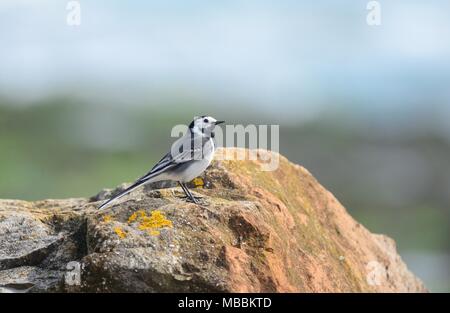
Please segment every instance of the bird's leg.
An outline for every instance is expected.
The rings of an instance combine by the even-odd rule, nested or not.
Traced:
[[[185,188],[187,193],[188,193],[189,197],[194,203],[198,204],[198,203],[197,199],[193,196],[188,187],[183,183],[184,187]]]
[[[187,186],[184,183],[180,182],[179,183],[180,185],[188,198],[193,202],[197,204],[198,204],[198,201],[197,200],[192,194],[189,190]]]
[[[196,203],[196,200],[195,199],[187,188],[188,187],[183,184],[183,183],[179,181],[180,182],[178,182],[186,196],[186,198],[187,198],[193,202]]]
[[[185,194],[185,198],[189,198],[189,197],[188,193],[187,193],[185,188],[183,184],[179,181],[178,182],[178,183],[182,189]]]

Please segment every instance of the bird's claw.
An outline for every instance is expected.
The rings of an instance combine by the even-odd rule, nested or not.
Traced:
[[[193,202],[191,203],[199,204],[199,200],[203,199],[203,197],[194,197],[192,200],[190,197],[186,196],[180,196],[179,198],[183,199],[188,202]]]

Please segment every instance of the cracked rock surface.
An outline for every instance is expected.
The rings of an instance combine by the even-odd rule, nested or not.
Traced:
[[[427,292],[422,282],[410,272],[396,251],[395,242],[386,236],[373,234],[352,218],[332,194],[322,187],[307,170],[280,156],[279,169],[268,173],[261,170],[261,161],[215,160],[201,178],[189,184],[195,196],[202,197],[199,205],[186,202],[180,188],[169,182],[156,183],[134,191],[103,211],[95,209],[103,200],[125,188],[126,183],[113,190],[104,190],[89,199],[84,198],[40,201],[0,200],[0,292],[339,292]],[[237,149],[219,150],[217,156],[227,153],[249,152]],[[258,150],[259,157],[278,156],[266,151]]]

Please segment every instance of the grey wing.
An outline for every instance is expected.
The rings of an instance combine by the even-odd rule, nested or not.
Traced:
[[[172,162],[173,160],[171,155],[169,151],[157,164],[156,163],[150,171],[143,176],[138,179],[137,182],[141,182],[147,180],[147,179],[152,177],[172,167]]]
[[[183,163],[189,162],[193,160],[200,159],[203,152],[202,145],[197,145],[191,144],[190,136],[186,137],[187,136],[181,138],[175,142],[172,150],[168,153],[145,175],[138,179],[138,181],[144,181],[152,177],[176,166]],[[186,141],[189,140],[189,142]]]
[[[148,173],[140,178],[128,188],[105,202],[98,208],[101,209],[105,207],[114,200],[118,199],[132,191],[134,189],[144,184],[149,180],[168,170],[169,170],[179,165],[188,163],[201,157],[203,153],[203,147],[191,145],[189,140],[190,136],[187,139],[186,136],[176,141],[171,152],[167,153]]]

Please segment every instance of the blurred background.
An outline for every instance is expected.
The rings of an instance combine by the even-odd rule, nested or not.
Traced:
[[[235,1],[177,0],[157,1],[81,0],[81,25],[67,26],[67,1],[35,0],[1,0],[0,8],[0,198],[36,199],[92,196],[104,188],[137,178],[170,147],[168,139],[173,124],[188,123],[194,115],[213,115],[232,124],[280,124],[280,152],[310,170],[326,188],[332,191],[354,217],[374,232],[387,234],[395,239],[400,253],[410,267],[432,291],[450,291],[450,2],[446,0],[411,0],[381,1],[381,26],[369,26],[366,21],[368,0],[334,1],[263,0]]]

